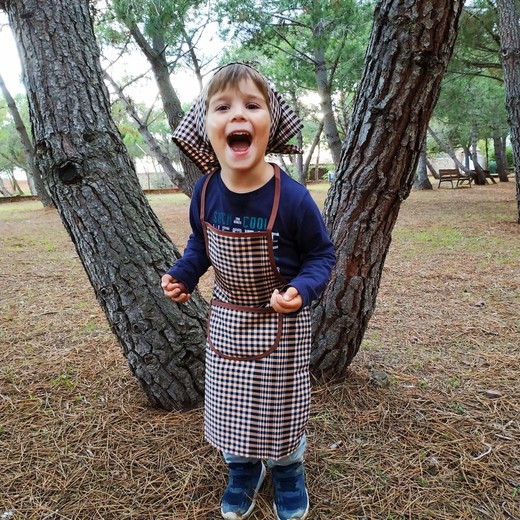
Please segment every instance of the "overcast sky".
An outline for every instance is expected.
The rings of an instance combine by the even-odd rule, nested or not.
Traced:
[[[25,91],[21,79],[21,68],[17,50],[11,30],[7,24],[7,17],[4,12],[0,12],[0,72],[10,92],[14,96]],[[149,66],[142,54],[138,53],[121,62],[111,69],[110,73],[117,80],[126,75],[138,75],[148,70]],[[175,80],[175,87],[182,102],[191,103],[199,89],[197,81],[187,74],[176,73]],[[154,101],[157,90],[153,81],[142,81],[141,88],[132,90],[131,96],[134,100],[151,105]]]

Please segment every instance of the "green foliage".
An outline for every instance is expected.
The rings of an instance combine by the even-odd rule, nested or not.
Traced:
[[[224,38],[237,42],[226,54],[225,60],[234,59],[249,60],[271,79],[282,94],[290,93],[300,97],[305,93],[317,91],[316,55],[320,52],[324,54],[331,90],[336,106],[336,117],[342,123],[347,117],[362,70],[371,25],[373,5],[350,0],[301,2],[293,0],[282,0],[277,2],[252,0],[221,0],[216,3],[220,18],[226,22],[221,25],[221,33]]]
[[[209,0],[167,0],[159,2],[155,0],[112,0],[108,9],[97,17],[96,24],[96,34],[101,42],[119,49],[124,52],[133,46],[130,42],[128,31],[142,34],[147,41],[147,45],[157,53],[164,54],[173,72],[180,66],[193,70],[194,66],[190,49],[198,40],[210,21],[212,12],[209,8]],[[207,61],[199,50],[200,57],[203,62]]]
[[[476,126],[478,130],[478,137],[483,139],[492,137],[494,130],[503,134],[507,132],[508,126],[504,100],[504,93],[501,64],[499,58],[499,40],[497,32],[497,17],[495,9],[486,0],[478,0],[467,5],[464,9],[457,41],[449,69],[443,82],[440,97],[434,113],[434,127],[452,147],[466,146],[470,143],[471,127]]]
[[[149,148],[136,127],[136,123],[128,115],[121,102],[117,100],[112,107],[112,116],[122,136],[128,152],[132,158],[141,158],[146,155],[150,154]],[[163,149],[172,157],[174,147],[171,144],[171,132],[164,113],[162,110],[155,109],[150,111],[144,104],[137,104],[135,108],[141,119],[147,123],[148,129]]]

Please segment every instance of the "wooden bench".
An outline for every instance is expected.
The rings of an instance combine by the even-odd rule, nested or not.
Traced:
[[[452,188],[457,187],[463,183],[468,182],[470,188],[473,181],[473,176],[468,176],[462,173],[457,169],[439,169],[439,179],[438,186],[439,188],[442,182],[450,182]],[[457,181],[454,186],[453,181]]]

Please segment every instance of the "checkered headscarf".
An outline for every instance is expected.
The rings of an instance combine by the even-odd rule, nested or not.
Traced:
[[[173,140],[177,145],[204,173],[208,173],[220,167],[217,157],[210,143],[205,130],[206,106],[206,101],[209,84],[208,83],[175,130],[173,136]],[[276,91],[272,88],[265,77],[269,99],[271,119],[270,134],[266,154],[288,154],[303,153],[298,147],[286,143],[303,128],[302,122]],[[230,65],[237,64],[233,62],[223,66],[217,72]],[[240,64],[253,68],[245,63]]]

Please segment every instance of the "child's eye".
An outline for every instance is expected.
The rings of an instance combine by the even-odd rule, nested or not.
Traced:
[[[246,106],[246,108],[251,109],[259,109],[260,107],[261,106],[256,103],[248,103]]]
[[[225,104],[220,104],[222,105],[218,105],[215,107],[215,111],[223,111],[228,109],[229,107],[229,105]]]

